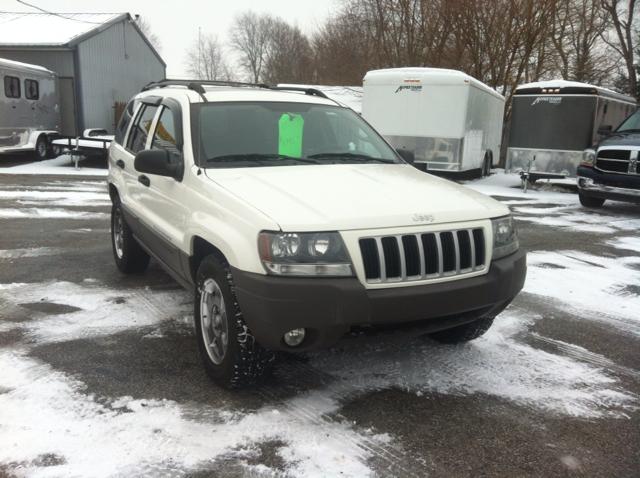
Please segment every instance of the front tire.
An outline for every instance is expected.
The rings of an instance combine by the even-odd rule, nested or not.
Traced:
[[[601,207],[604,203],[605,199],[586,196],[581,193],[579,193],[579,200],[582,206],[593,208],[597,208]]]
[[[118,202],[113,204],[111,216],[111,232],[113,253],[116,265],[121,272],[128,273],[136,273],[145,270],[148,266],[150,261],[150,257],[135,240],[132,232],[123,215],[121,204]]]
[[[245,323],[234,292],[234,284],[229,266],[218,255],[208,255],[201,263],[197,273],[195,298],[194,302],[196,338],[205,369],[211,379],[224,388],[239,388],[255,384],[264,378],[272,368],[275,355],[258,344]]]
[[[48,150],[49,146],[47,140],[45,136],[39,136],[36,142],[34,153],[36,160],[44,160],[48,158]]]
[[[467,342],[475,339],[483,335],[492,325],[494,318],[481,318],[472,322],[448,329],[428,334],[427,336],[441,343],[448,344],[458,344]]]

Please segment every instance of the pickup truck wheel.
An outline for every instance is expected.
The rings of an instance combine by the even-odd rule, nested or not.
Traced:
[[[457,344],[467,342],[476,339],[485,333],[491,326],[493,322],[494,318],[481,318],[472,322],[448,329],[429,334],[427,336],[441,343],[448,344]]]
[[[582,206],[593,208],[597,208],[602,206],[604,204],[605,200],[605,199],[586,196],[580,193],[579,194],[579,200]]]
[[[126,273],[134,273],[144,271],[148,266],[150,261],[150,257],[134,239],[132,232],[123,215],[120,203],[117,203],[112,206],[111,221],[111,233],[114,258],[117,266],[120,271]]]
[[[229,267],[222,259],[215,255],[208,255],[201,263],[197,274],[195,299],[194,303],[196,336],[198,346],[206,371],[212,380],[226,388],[237,388],[255,384],[265,377],[271,369],[275,355],[258,344],[245,323],[234,293],[234,282]]]

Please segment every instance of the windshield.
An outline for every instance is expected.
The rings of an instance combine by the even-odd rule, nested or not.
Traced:
[[[640,132],[640,110],[638,110],[619,126],[616,132],[620,133],[625,132],[631,133],[632,132]]]
[[[237,102],[233,103],[211,103],[194,105],[192,129],[197,164],[205,168],[253,167],[289,165],[374,163],[400,163],[396,153],[369,125],[350,109],[330,106],[300,103]]]

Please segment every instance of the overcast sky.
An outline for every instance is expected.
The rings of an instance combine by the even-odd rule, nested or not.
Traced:
[[[139,14],[150,24],[152,32],[159,37],[161,44],[161,56],[167,64],[167,77],[172,78],[186,77],[186,68],[184,62],[185,52],[198,37],[199,27],[203,35],[215,33],[221,42],[226,41],[229,28],[236,15],[250,10],[259,14],[267,12],[286,21],[292,25],[296,24],[306,33],[310,33],[338,8],[338,0],[144,0],[110,0],[102,2],[94,0],[26,0],[22,3],[15,0],[0,0],[0,11],[9,12],[40,12],[26,3],[56,13],[124,13]]]

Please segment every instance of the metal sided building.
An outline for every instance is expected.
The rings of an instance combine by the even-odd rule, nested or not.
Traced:
[[[562,80],[552,80],[521,85],[515,91],[513,97],[507,156],[507,171],[516,172],[526,168],[529,161],[535,159],[531,167],[531,171],[558,173],[571,177],[576,177],[576,170],[582,159],[582,151],[601,139],[597,133],[598,127],[603,124],[609,124],[615,128],[636,109],[636,100],[632,97],[620,94],[607,89],[588,84]]]
[[[166,65],[129,13],[113,14],[58,14],[36,13],[0,13],[0,58],[41,66],[58,74],[60,90],[61,131],[63,135],[76,136],[88,128],[105,128],[110,134],[114,133],[118,109],[149,82],[165,78]]]

